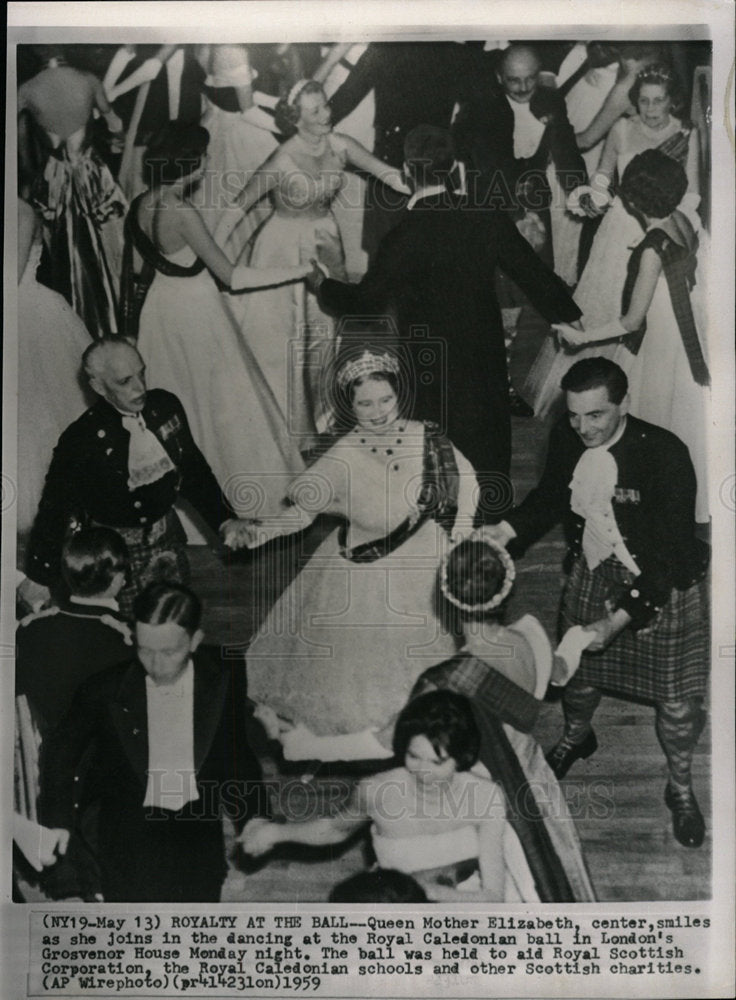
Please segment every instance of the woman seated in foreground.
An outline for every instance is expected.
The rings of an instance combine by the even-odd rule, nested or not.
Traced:
[[[468,699],[449,691],[435,691],[415,699],[402,710],[394,731],[393,750],[402,766],[362,780],[343,809],[332,816],[299,822],[262,824],[258,830],[240,835],[245,852],[259,857],[281,842],[293,842],[317,846],[341,843],[370,821],[372,842],[379,865],[409,874],[421,885],[430,901],[458,901],[526,902],[539,900],[515,832],[506,819],[506,803],[501,789],[486,776],[475,771],[481,738]]]

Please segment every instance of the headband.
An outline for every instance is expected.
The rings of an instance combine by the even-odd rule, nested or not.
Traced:
[[[314,82],[310,79],[304,78],[295,83],[289,92],[287,99],[287,103],[289,106],[293,106],[296,100],[302,91],[309,83]]]
[[[461,601],[450,591],[448,579],[448,564],[450,556],[462,541],[453,546],[442,560],[440,575],[440,585],[443,596],[453,605],[464,612],[476,614],[489,611],[500,605],[507,597],[513,585],[516,573],[513,561],[504,547],[482,534],[482,528],[472,534],[468,540],[483,543],[496,553],[505,570],[504,582],[498,592],[489,600],[484,603],[471,605]]]

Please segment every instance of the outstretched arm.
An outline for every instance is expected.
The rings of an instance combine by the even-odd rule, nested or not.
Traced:
[[[275,151],[267,159],[252,175],[244,187],[236,197],[234,204],[241,209],[246,212],[276,186],[281,172],[279,161],[280,149]]]
[[[607,96],[603,104],[593,119],[583,131],[576,134],[577,147],[583,151],[591,149],[607,136],[615,122],[631,108],[629,97],[629,91],[635,78],[627,75],[623,80],[617,82]]]
[[[590,342],[600,342],[617,338],[629,333],[640,330],[648,312],[662,268],[661,260],[655,250],[649,247],[642,252],[639,270],[632,294],[628,310],[625,314],[597,327],[586,330],[577,330],[565,324],[553,326],[562,341],[573,347],[579,347]]]
[[[336,43],[332,45],[329,52],[315,72],[312,77],[315,81],[322,83],[326,81],[334,68],[347,54],[353,46],[354,42]]]
[[[293,842],[311,846],[323,846],[342,843],[361,828],[370,818],[365,808],[365,804],[359,787],[353,793],[347,805],[336,815],[299,822],[262,824],[254,829],[245,828],[239,839],[245,851],[254,856],[260,856],[268,852],[279,843]]]
[[[243,265],[234,266],[215,242],[208,231],[200,214],[195,207],[184,203],[181,207],[181,233],[191,248],[221,282],[234,290],[270,286],[303,279],[312,271],[312,264],[304,264],[292,267],[256,269]]]
[[[344,147],[349,161],[352,165],[376,177],[396,191],[410,196],[411,190],[404,182],[400,171],[383,162],[371,153],[358,141],[347,135],[341,133],[334,135]]]

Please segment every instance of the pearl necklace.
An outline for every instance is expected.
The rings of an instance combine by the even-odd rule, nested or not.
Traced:
[[[398,435],[391,443],[392,446],[379,448],[377,444],[375,445],[371,444],[370,450],[372,454],[377,454],[382,451],[386,456],[391,457],[395,451],[395,446],[401,445],[403,441],[403,437]],[[354,433],[360,435],[364,435],[359,438],[360,444],[370,444],[369,437],[365,430],[359,427],[354,427]],[[400,425],[397,430],[399,435],[403,435],[406,430],[406,425]],[[392,468],[397,472],[400,466],[395,463]]]

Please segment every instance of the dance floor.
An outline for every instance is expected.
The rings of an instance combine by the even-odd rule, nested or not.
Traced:
[[[567,801],[575,817],[598,898],[604,901],[707,899],[711,893],[711,851],[710,728],[705,730],[693,762],[694,786],[709,829],[703,847],[695,851],[681,847],[672,836],[670,814],[663,801],[666,773],[665,761],[655,736],[653,707],[605,697],[594,720],[600,748],[592,758],[575,764],[563,783]],[[315,547],[327,527],[318,525],[303,539],[225,563],[207,547],[192,547],[193,586],[205,601],[207,641],[241,647],[293,572],[295,565]],[[366,841],[360,837],[339,850],[285,847],[254,870],[243,872],[233,863],[223,890],[223,901],[324,901],[332,885],[366,865]],[[511,622],[527,611],[537,616],[554,637],[564,544],[559,529],[531,548],[517,566],[517,581],[507,620]],[[265,774],[273,785],[277,808],[295,817],[314,815],[348,791],[355,776],[317,771],[316,775],[281,770],[263,742],[257,743]],[[517,497],[522,498],[536,479],[544,453],[546,429],[534,420],[514,418],[514,456],[512,476]],[[512,378],[520,386],[546,329],[530,308],[523,310],[513,354]],[[560,703],[545,703],[536,734],[546,749],[558,736],[562,719]]]

